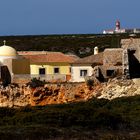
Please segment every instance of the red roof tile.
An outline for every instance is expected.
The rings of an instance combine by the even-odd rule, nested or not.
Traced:
[[[40,54],[28,55],[30,54],[26,55],[22,55],[26,58],[31,60],[29,61],[32,63],[38,63],[45,62],[43,63],[47,62],[45,63],[49,62],[47,63],[54,62],[66,62],[70,63],[74,62],[75,58],[71,56],[66,55],[60,52],[49,52],[45,54]]]
[[[92,55],[87,57],[81,58],[79,59],[74,61],[73,64],[95,64],[93,63],[99,64],[103,64],[103,52],[100,53],[95,55]]]

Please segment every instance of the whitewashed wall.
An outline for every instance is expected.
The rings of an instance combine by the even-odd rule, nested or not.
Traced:
[[[80,70],[87,70],[87,76],[91,76],[92,74],[93,69],[90,65],[88,66],[71,66],[71,77],[72,75],[71,80],[73,82],[84,82],[85,81],[85,77],[81,77],[80,74]]]

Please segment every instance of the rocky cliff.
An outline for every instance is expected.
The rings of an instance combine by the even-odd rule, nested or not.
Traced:
[[[86,101],[94,97],[99,98],[105,98],[111,100],[115,98],[126,96],[131,96],[140,95],[140,81],[139,79],[127,80],[119,79],[115,78],[115,79],[110,80],[106,83],[96,84],[98,85],[90,86],[86,85],[86,83],[73,83],[53,84],[45,84],[44,86],[36,87],[32,88],[32,87],[25,85],[10,85],[6,87],[1,86],[0,89],[0,106],[3,107],[18,107],[30,105],[33,106],[39,105],[56,104],[70,103],[71,102]]]
[[[96,98],[103,98],[111,100],[115,98],[126,96],[131,96],[140,95],[140,79],[127,80],[119,79],[113,79],[109,81],[103,85],[102,89],[103,89],[100,93],[100,95]]]

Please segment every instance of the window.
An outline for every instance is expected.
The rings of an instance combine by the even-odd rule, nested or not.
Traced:
[[[69,69],[69,73],[72,73],[71,66]]]
[[[87,70],[80,70],[80,76],[82,77],[87,76]]]
[[[54,74],[59,74],[59,70],[60,72],[59,68],[54,68]]]
[[[107,76],[113,76],[115,72],[114,70],[107,70]]]
[[[40,75],[45,74],[45,68],[39,68],[39,73]]]

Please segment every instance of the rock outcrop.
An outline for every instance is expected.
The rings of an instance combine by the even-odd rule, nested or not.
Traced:
[[[30,105],[30,97],[31,89],[29,87],[25,86],[18,87],[16,84],[16,86],[14,85],[10,85],[6,87],[1,86],[0,89],[0,107],[18,107]]]
[[[114,78],[114,79],[111,80],[107,83],[103,85],[103,90],[101,92],[99,97],[97,98],[105,98],[111,100],[115,98],[127,96],[131,96],[140,95],[140,79],[127,80],[119,79]]]
[[[6,87],[1,86],[0,89],[0,107],[20,107],[29,105],[34,106],[38,105],[57,104],[69,103],[71,102],[86,101],[94,97],[99,98],[103,98],[111,100],[115,98],[126,96],[131,96],[140,95],[140,79],[126,80],[114,78],[110,80],[106,83],[101,83],[91,87],[87,86],[86,83],[71,83],[51,84],[46,84],[43,86],[37,87],[33,87],[35,88],[25,85],[20,86],[18,85],[10,85]]]
[[[32,90],[31,97],[31,105],[39,105],[54,104],[58,104],[72,102],[80,101],[84,101],[88,99],[93,97],[94,91],[93,93],[93,89],[89,89],[85,83],[71,83],[67,84],[67,83],[65,84],[47,84],[43,86],[45,87],[38,87]]]

